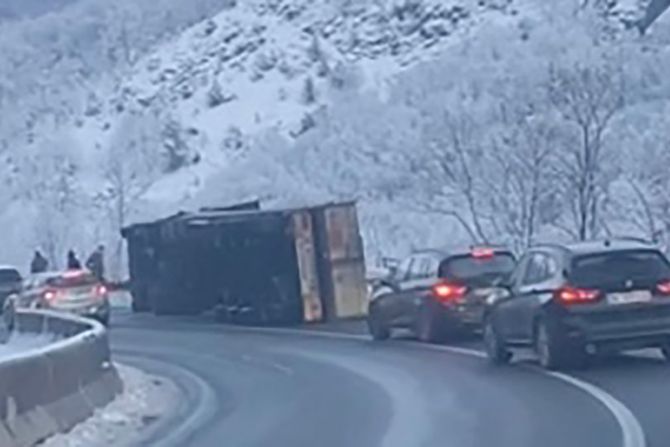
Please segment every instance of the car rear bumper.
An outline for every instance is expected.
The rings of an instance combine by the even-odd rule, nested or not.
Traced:
[[[581,342],[587,345],[592,345],[599,349],[632,349],[659,346],[670,342],[670,307],[668,308],[656,309],[656,312],[623,313],[619,315],[601,315],[593,314],[571,315],[563,321],[563,332],[570,339]]]
[[[80,307],[66,308],[53,307],[52,309],[56,311],[64,312],[69,313],[83,317],[87,318],[102,319],[107,319],[110,313],[110,304],[106,301],[98,304],[92,304]]]
[[[463,305],[448,305],[443,307],[443,318],[446,325],[460,329],[464,329],[473,330],[481,328],[482,324],[483,307],[479,308]]]

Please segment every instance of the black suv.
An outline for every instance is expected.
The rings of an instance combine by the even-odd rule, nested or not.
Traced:
[[[428,342],[441,342],[451,336],[456,336],[481,328],[485,300],[493,286],[509,275],[516,263],[512,253],[504,249],[482,247],[458,251],[427,250],[415,253],[402,262],[392,277],[381,282],[373,292],[368,311],[368,324],[371,335],[377,340],[388,339],[393,328],[404,328],[412,330],[420,340]]]
[[[564,245],[545,245],[532,248],[523,256],[505,288],[492,295],[486,311],[484,327],[484,339],[488,357],[495,363],[507,363],[512,357],[510,348],[529,347],[534,349],[542,366],[552,369],[583,366],[588,354],[648,347],[660,347],[666,358],[670,358],[670,265],[666,257],[651,244],[628,239],[586,242]]]

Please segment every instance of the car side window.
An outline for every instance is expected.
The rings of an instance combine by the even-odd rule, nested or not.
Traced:
[[[525,286],[528,285],[537,284],[546,281],[551,278],[552,274],[549,259],[545,254],[537,253],[532,255],[529,261],[522,284]]]
[[[434,278],[439,276],[439,270],[440,262],[437,258],[431,257],[426,257],[426,265],[424,274],[426,278]]]
[[[527,269],[529,258],[528,256],[523,256],[519,261],[516,267],[509,277],[507,283],[511,288],[516,289],[521,285],[521,281],[524,277]]]
[[[430,278],[436,275],[437,269],[437,261],[433,258],[429,256],[425,256],[420,259],[418,263],[417,272],[417,278]]]
[[[555,258],[551,256],[547,256],[546,258],[546,262],[548,277],[547,279],[549,279],[556,276],[559,272],[559,265]]]
[[[412,263],[410,267],[409,279],[421,279],[424,269],[424,263],[425,257],[420,256],[414,258]]]
[[[412,257],[408,257],[402,261],[396,271],[395,278],[396,281],[402,281],[407,279],[409,275],[410,269],[413,259]]]
[[[33,282],[34,282],[33,278],[27,278],[23,280],[22,286],[22,290],[27,291],[31,290],[33,287]]]

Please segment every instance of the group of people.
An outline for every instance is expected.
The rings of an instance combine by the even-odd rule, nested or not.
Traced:
[[[86,262],[85,267],[95,275],[98,279],[103,280],[104,276],[104,245],[100,245],[91,253]],[[30,267],[31,273],[41,273],[49,270],[49,262],[45,256],[38,250],[36,250],[32,259]],[[78,270],[82,269],[82,265],[74,250],[68,250],[66,264],[68,270]]]

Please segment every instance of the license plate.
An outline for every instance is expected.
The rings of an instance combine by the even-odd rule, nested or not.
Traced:
[[[648,302],[652,300],[652,296],[651,292],[647,291],[635,291],[631,292],[617,293],[612,293],[607,295],[607,299],[608,303],[613,304],[626,304],[635,303]]]

